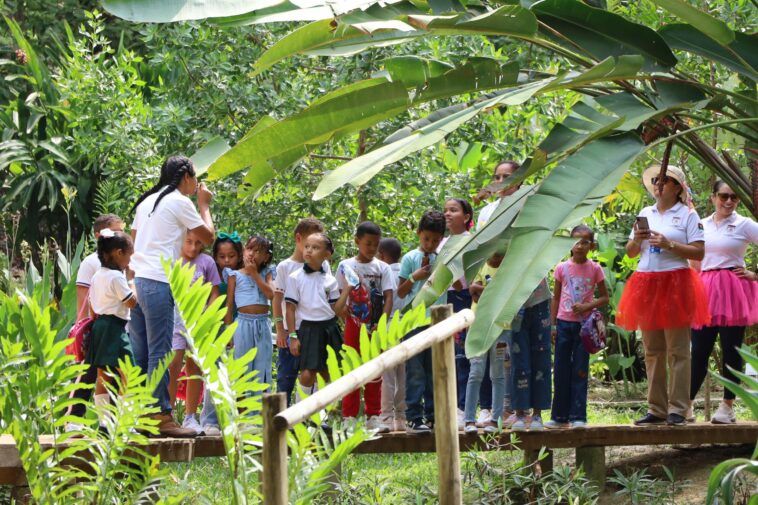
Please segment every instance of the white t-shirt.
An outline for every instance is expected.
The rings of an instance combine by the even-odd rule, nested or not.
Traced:
[[[290,275],[303,267],[303,263],[287,258],[278,264],[276,268],[276,276],[274,280],[274,291],[285,295],[288,282]],[[283,298],[282,305],[283,324],[285,331],[289,331],[286,320],[286,302]],[[295,330],[299,329],[301,320],[299,313],[296,311],[296,326]],[[324,261],[323,267],[327,273],[331,274],[330,266],[328,261]]]
[[[78,272],[77,271],[76,285],[89,288],[92,282],[92,278],[101,266],[97,253],[95,252],[85,257],[80,264]]]
[[[661,214],[655,205],[643,208],[639,215],[647,217],[650,229],[665,236],[668,240],[683,244],[689,244],[704,240],[703,226],[697,212],[678,202],[674,206]],[[689,268],[687,260],[667,250],[651,246],[646,239],[640,246],[640,259],[637,272],[661,272]],[[634,239],[634,230],[632,229],[629,239]]]
[[[339,262],[336,276],[340,291],[346,289],[348,285],[342,269],[343,265],[349,266],[359,277],[360,281],[369,297],[369,300],[374,301],[371,295],[374,290],[378,291],[382,295],[387,291],[394,292],[397,288],[397,284],[393,277],[388,264],[375,258],[371,261],[367,263],[361,263],[354,257]],[[380,307],[370,306],[371,314],[365,314],[365,318],[360,316],[360,319],[369,321],[376,320],[380,317],[384,307]],[[348,296],[348,304],[351,314],[358,316],[353,309],[353,300],[351,296]]]
[[[100,267],[92,278],[92,282],[89,293],[90,302],[93,312],[98,315],[114,315],[125,320],[130,320],[130,310],[124,303],[134,296],[134,295],[127,282],[126,277],[122,271]]]
[[[407,297],[399,297],[397,289],[393,292],[393,302],[392,311],[393,315],[397,310],[402,310],[407,303]],[[397,287],[400,283],[400,273],[401,263],[394,263],[389,265],[391,271],[392,277]]]
[[[296,321],[324,321],[332,319],[337,316],[330,306],[339,300],[339,290],[336,278],[326,271],[320,272],[306,273],[305,268],[300,268],[291,274],[287,282],[285,297],[286,302],[296,304]]]
[[[184,240],[188,229],[195,229],[205,224],[201,218],[192,201],[177,189],[164,197],[160,202],[157,208],[152,212],[160,191],[147,197],[137,208],[134,221],[132,225],[132,230],[136,230],[136,240],[134,246],[134,253],[131,259],[130,267],[135,273],[135,277],[151,279],[162,282],[168,282],[161,263],[161,256],[175,260],[180,257],[182,244]]]
[[[477,223],[476,228],[478,230],[482,227],[488,222],[495,210],[499,205],[503,199],[498,199],[488,204],[481,210],[477,219]]]
[[[758,244],[758,223],[737,213],[733,212],[728,218],[722,221],[717,226],[712,215],[702,221],[705,234],[705,256],[701,263],[701,271],[722,268],[745,267],[744,259],[748,244]]]

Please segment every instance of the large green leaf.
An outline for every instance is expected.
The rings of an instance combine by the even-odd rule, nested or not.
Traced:
[[[102,0],[103,7],[113,15],[132,21],[139,22],[161,23],[240,15],[255,10],[269,8],[280,4],[283,0],[162,0],[158,1],[150,0]]]
[[[620,16],[604,10],[593,8],[579,1],[573,0],[546,0],[534,4],[531,9],[536,14],[539,21],[546,24],[551,30],[542,30],[543,34],[572,51],[592,56],[596,60],[602,60],[610,56],[633,55],[642,55],[645,59],[644,71],[664,71],[674,66],[677,60],[664,41],[655,31],[645,26],[627,20]]]
[[[456,112],[435,122],[416,130],[413,134],[381,147],[342,165],[324,177],[315,192],[314,199],[318,200],[327,196],[346,184],[357,186],[364,184],[385,167],[389,164],[399,160],[411,153],[438,142],[455,129],[484,110],[499,104],[508,105],[515,105],[525,102],[541,89],[549,84],[550,79],[524,85],[491,98],[483,100],[472,106]]]
[[[219,136],[215,136],[210,140],[200,149],[193,154],[190,158],[192,160],[197,176],[201,175],[205,173],[210,165],[230,148],[226,140]]]
[[[470,329],[466,341],[466,353],[468,357],[480,355],[487,351],[496,340],[504,327],[508,326],[520,308],[550,268],[566,255],[573,241],[569,238],[554,235],[556,231],[576,225],[599,205],[604,197],[612,191],[628,167],[643,150],[644,145],[637,135],[628,133],[596,140],[559,163],[542,182],[537,192],[529,198],[511,227],[512,237],[509,248],[498,273],[484,292],[478,304],[476,320]]]
[[[660,34],[670,47],[694,53],[722,64],[728,68],[754,81],[758,81],[758,41],[755,36],[736,32],[734,41],[726,45],[721,45],[692,26],[685,24],[669,24],[659,30]]]
[[[253,174],[248,173],[249,181],[252,185],[262,184],[270,180],[273,174],[262,167],[271,167],[270,163],[277,156],[285,155],[295,149],[304,149],[307,145],[324,143],[336,134],[359,130],[372,125],[381,120],[395,115],[407,109],[410,102],[406,89],[401,83],[391,83],[386,81],[345,94],[336,94],[332,99],[321,101],[291,117],[259,129],[247,136],[213,163],[209,170],[209,179],[218,179],[248,167],[258,167]]]
[[[720,44],[727,45],[734,41],[735,35],[726,23],[691,5],[690,3],[683,0],[652,0],[657,4],[674,14],[698,30],[711,38]]]

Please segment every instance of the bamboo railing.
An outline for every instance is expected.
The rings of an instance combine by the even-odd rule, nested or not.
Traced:
[[[431,307],[432,326],[401,343],[361,366],[300,402],[286,409],[286,399],[282,393],[264,395],[262,408],[263,422],[263,490],[264,500],[267,505],[288,505],[287,442],[287,430],[334,402],[338,401],[348,394],[423,351],[432,347],[435,419],[434,432],[437,451],[439,475],[439,502],[443,505],[458,505],[462,503],[458,431],[457,426],[457,403],[454,344],[453,335],[471,325],[474,320],[474,314],[469,308],[452,315],[452,305]]]

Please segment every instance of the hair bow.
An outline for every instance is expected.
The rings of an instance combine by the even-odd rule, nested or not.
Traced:
[[[104,229],[100,231],[100,236],[106,238],[111,238],[115,236],[115,232],[112,229],[108,228],[104,228]]]
[[[217,238],[221,240],[226,239],[230,240],[235,243],[241,243],[241,238],[237,232],[225,233],[227,232],[220,232],[217,234]]]

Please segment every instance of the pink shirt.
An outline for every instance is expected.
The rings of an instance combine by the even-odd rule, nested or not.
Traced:
[[[575,263],[571,260],[567,260],[556,267],[554,276],[556,280],[561,283],[561,291],[557,318],[566,321],[581,322],[583,316],[572,312],[572,306],[576,303],[590,303],[594,298],[595,286],[604,281],[604,273],[600,265],[593,261],[589,260],[581,264]]]

